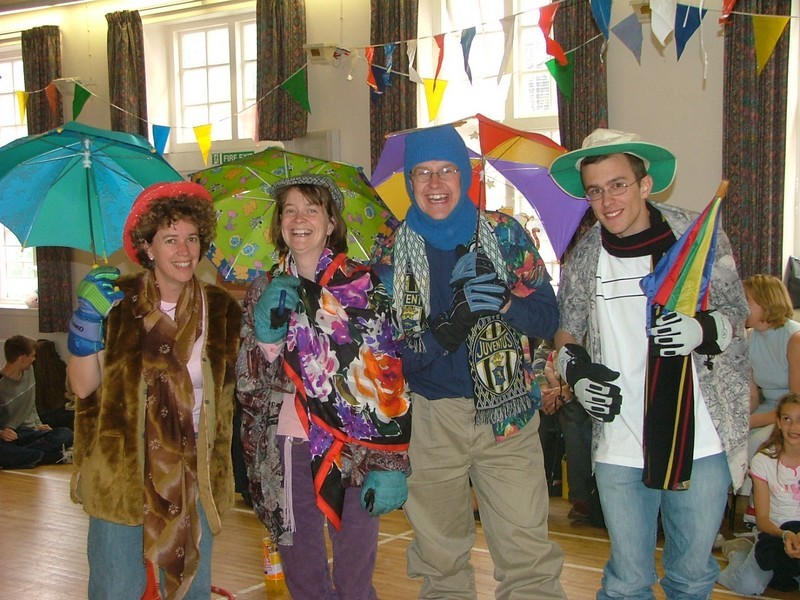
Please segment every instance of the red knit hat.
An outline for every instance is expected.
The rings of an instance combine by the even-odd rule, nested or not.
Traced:
[[[165,182],[153,184],[144,189],[134,201],[123,228],[123,247],[129,259],[136,264],[141,264],[137,256],[138,252],[131,237],[131,230],[137,226],[141,216],[149,210],[151,204],[156,200],[187,195],[211,202],[212,198],[208,190],[198,183],[187,181]]]

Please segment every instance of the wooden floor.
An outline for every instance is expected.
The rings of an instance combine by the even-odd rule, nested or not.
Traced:
[[[80,507],[71,503],[68,492],[71,466],[42,466],[33,470],[0,472],[0,576],[3,598],[23,598],[39,600],[65,600],[86,598],[88,567],[86,559],[86,532],[88,519]],[[251,511],[239,500],[235,509],[225,521],[223,531],[215,541],[213,564],[213,585],[242,600],[263,600],[267,597],[264,585],[261,541],[263,528]],[[550,521],[551,537],[559,543],[566,556],[561,579],[569,599],[592,600],[599,585],[603,566],[608,557],[609,545],[605,530],[572,523],[566,519],[569,503],[559,498],[551,498]],[[420,583],[405,576],[405,551],[413,534],[401,510],[382,517],[377,567],[374,580],[380,600],[409,600],[416,598]],[[479,600],[493,599],[492,565],[479,523],[478,537],[472,558],[476,570]],[[762,598],[797,599],[799,594],[782,594],[768,590]],[[714,600],[739,596],[717,586],[712,596]],[[287,600],[290,595],[272,595],[269,600]],[[661,589],[656,587],[656,599],[665,598]]]

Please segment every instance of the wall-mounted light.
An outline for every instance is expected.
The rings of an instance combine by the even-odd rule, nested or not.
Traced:
[[[630,4],[640,23],[651,23],[651,15],[650,0],[631,0]]]

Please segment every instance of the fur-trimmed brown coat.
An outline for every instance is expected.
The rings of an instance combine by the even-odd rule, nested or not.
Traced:
[[[126,296],[109,314],[106,324],[106,347],[103,358],[103,384],[94,394],[77,402],[75,424],[74,460],[75,470],[72,478],[71,495],[74,502],[81,503],[88,515],[112,522],[139,526],[143,521],[144,489],[143,485],[145,385],[142,376],[142,323],[133,317],[131,298],[140,274],[120,278],[117,283]],[[221,516],[233,505],[234,493],[231,458],[231,438],[234,406],[235,366],[239,346],[241,307],[225,289],[201,283],[207,308],[204,326],[206,339],[202,355],[202,368],[205,396],[200,416],[197,453],[199,495],[212,532],[217,533],[221,525]]]

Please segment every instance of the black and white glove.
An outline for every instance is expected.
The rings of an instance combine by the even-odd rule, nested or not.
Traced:
[[[727,317],[716,310],[699,312],[694,318],[679,312],[662,313],[657,319],[650,331],[654,345],[658,348],[659,355],[663,357],[686,356],[695,351],[701,354],[714,355],[722,353],[731,343],[733,332],[731,324]]]
[[[572,388],[576,398],[590,416],[596,420],[604,422],[611,422],[619,414],[622,399],[620,389],[617,385],[610,383],[619,377],[619,373],[610,369],[601,363],[593,363],[588,353],[582,346],[575,344],[567,344],[559,351],[556,361],[557,370],[562,377]]]

